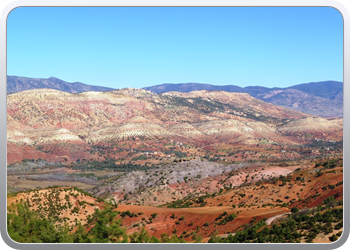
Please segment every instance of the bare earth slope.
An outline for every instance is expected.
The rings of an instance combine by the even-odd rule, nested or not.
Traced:
[[[88,92],[73,94],[51,89],[37,89],[11,94],[7,96],[8,146],[11,151],[8,155],[9,164],[26,158],[41,157],[50,160],[71,162],[80,159],[99,159],[97,155],[91,151],[91,145],[116,145],[126,141],[132,147],[150,147],[151,142],[153,151],[164,151],[163,145],[172,141],[180,141],[189,145],[196,146],[215,143],[234,143],[242,144],[264,139],[291,145],[297,142],[292,136],[285,137],[287,131],[299,129],[298,120],[307,118],[312,119],[312,126],[318,128],[316,132],[328,134],[338,130],[337,134],[342,134],[342,122],[328,122],[324,119],[313,119],[312,116],[267,103],[252,97],[245,93],[237,93],[218,91],[196,91],[188,93],[172,92],[158,95],[146,90],[134,89],[125,89],[107,92]],[[20,150],[26,146],[33,153],[28,155],[29,150]],[[72,154],[72,145],[79,145]]]
[[[333,203],[343,199],[343,169],[342,160],[338,159],[330,172],[326,163],[317,161],[317,164],[304,164],[303,166],[281,167],[250,165],[225,165],[206,162],[202,164],[196,160],[177,163],[149,172],[149,176],[158,172],[174,178],[167,186],[171,187],[187,171],[186,166],[195,169],[192,174],[201,173],[203,177],[200,181],[202,183],[215,182],[213,186],[220,184],[218,188],[195,193],[190,187],[196,180],[178,184],[185,188],[180,191],[189,191],[193,193],[182,200],[176,199],[162,206],[155,207],[144,204],[125,204],[121,203],[114,209],[121,212],[116,218],[122,220],[122,226],[129,235],[139,231],[144,227],[149,234],[159,238],[165,233],[169,235],[174,234],[185,239],[189,242],[193,241],[193,232],[201,236],[202,241],[207,242],[212,235],[226,237],[230,233],[234,234],[251,226],[258,221],[267,218],[266,227],[270,228],[288,220],[283,214],[289,214],[293,207],[299,208],[301,214],[316,215],[311,213],[318,205],[322,205],[327,197],[334,197]],[[46,217],[55,216],[60,224],[67,221],[73,233],[79,222],[89,230],[94,226],[95,221],[92,215],[95,209],[101,210],[109,204],[108,199],[104,202],[74,188],[51,188],[15,194],[8,197],[7,203],[10,213],[14,204],[22,201],[27,202],[31,209],[36,211]],[[326,224],[320,220],[316,223],[323,225],[322,230],[317,232],[312,242],[330,242],[331,235],[341,231],[336,226],[339,220],[329,224],[335,229],[323,234]],[[129,183],[111,179],[113,188],[137,189],[143,184],[139,174],[134,172],[134,180]],[[304,243],[310,235],[306,233],[298,237]],[[160,186],[156,177],[148,187]],[[313,228],[305,226],[302,230],[296,229],[302,233]],[[234,218],[230,220],[225,220],[226,216],[234,214]],[[165,195],[160,192],[157,197],[162,199]],[[142,200],[143,196],[138,196],[133,194],[138,200]],[[238,180],[242,178],[249,181],[243,183]],[[132,173],[121,178],[131,178]],[[151,200],[152,194],[143,198]],[[176,168],[175,172],[172,176],[171,168]],[[264,180],[258,176],[266,176]],[[209,172],[213,178],[209,179]],[[235,184],[228,187],[228,183]],[[148,192],[147,188],[141,192]]]

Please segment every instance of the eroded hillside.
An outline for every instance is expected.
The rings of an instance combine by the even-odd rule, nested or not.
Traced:
[[[198,152],[214,145],[231,145],[259,144],[260,140],[286,146],[305,143],[314,138],[333,140],[342,140],[342,119],[332,121],[315,117],[264,102],[244,93],[232,93],[220,91],[196,91],[188,93],[171,92],[162,94],[155,94],[149,91],[136,89],[125,89],[107,92],[87,92],[75,94],[49,89],[39,89],[20,92],[8,95],[7,102],[7,115],[8,163],[18,162],[24,159],[46,159],[50,161],[73,162],[79,159],[87,161],[95,160],[99,161],[110,158],[122,161],[131,161],[149,152],[156,153],[159,159],[150,159],[150,162],[163,162],[177,151],[189,156],[198,156],[214,152]],[[182,147],[173,149],[169,145]]]
[[[23,202],[28,206],[30,210],[35,211],[43,218],[47,218],[57,226],[68,223],[69,231],[67,238],[82,234],[75,242],[118,242],[123,238],[130,242],[145,242],[145,237],[151,242],[170,242],[169,234],[173,240],[191,242],[317,242],[321,243],[335,241],[342,233],[343,166],[341,158],[335,158],[327,161],[316,160],[312,163],[294,169],[286,168],[284,174],[272,166],[268,169],[279,175],[278,177],[268,175],[264,178],[251,178],[258,176],[263,168],[256,166],[239,166],[221,174],[222,167],[217,166],[219,172],[214,174],[219,183],[224,184],[224,188],[204,193],[190,193],[183,199],[178,199],[158,207],[139,205],[123,205],[114,199],[96,199],[87,193],[75,188],[55,188],[31,191],[10,195],[7,202],[10,215],[17,212],[16,204]],[[250,172],[243,179],[248,180],[236,186],[229,185],[228,179]],[[121,239],[113,238],[108,232],[117,232],[108,227],[112,226],[119,229]],[[99,238],[96,229],[105,230],[106,238]],[[110,223],[100,224],[107,219]],[[282,227],[287,231],[280,234]],[[11,218],[11,225],[15,223]],[[149,237],[155,237],[152,241]]]

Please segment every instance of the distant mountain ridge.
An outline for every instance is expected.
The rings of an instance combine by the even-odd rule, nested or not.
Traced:
[[[198,90],[221,91],[247,93],[254,97],[269,103],[282,106],[290,109],[308,114],[326,117],[343,117],[343,83],[336,81],[324,81],[320,82],[305,83],[283,88],[273,87],[275,88],[269,88],[261,86],[255,86],[241,87],[234,85],[228,85],[224,86],[196,83],[184,83],[172,84],[168,83],[142,88],[157,93],[173,92],[173,91],[186,93]],[[7,76],[7,94],[32,89],[49,88],[71,93],[77,93],[89,91],[108,91],[115,90],[112,88],[88,85],[80,82],[70,83],[54,77],[46,79],[42,78],[33,78],[13,76]]]
[[[343,91],[343,83],[336,81],[323,81],[321,82],[314,82],[299,84],[284,88],[275,87],[271,88],[259,86],[255,86],[241,87],[234,85],[216,85],[197,83],[179,83],[175,84],[171,83],[167,83],[148,87],[144,87],[143,89],[149,90],[155,93],[161,93],[174,91],[181,92],[189,92],[199,90],[215,90],[231,92],[240,92],[247,93],[255,97],[260,94],[266,93],[272,91],[292,89],[296,89],[304,92],[308,94],[314,95],[330,99],[334,98],[334,96]]]
[[[13,76],[7,76],[7,92],[8,94],[21,91],[33,89],[46,88],[54,89],[66,92],[72,93],[76,93],[90,91],[109,91],[114,89],[106,87],[97,86],[89,85],[79,82],[70,83],[54,77],[46,78],[48,79],[42,78],[33,78]]]
[[[235,85],[229,85],[221,86],[208,84],[194,83],[187,83],[169,84],[169,83],[147,87],[143,88],[156,93],[160,93],[176,91],[177,92],[190,92],[198,90],[203,90],[237,92],[247,93],[254,97],[273,104],[278,105],[294,110],[313,115],[328,117],[343,117],[343,83],[336,81],[323,81],[321,82],[317,82],[305,83],[284,88],[277,88],[279,87],[270,88],[259,86],[240,87]]]

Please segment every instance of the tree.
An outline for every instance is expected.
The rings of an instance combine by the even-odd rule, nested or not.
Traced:
[[[338,238],[334,233],[329,239],[332,241],[336,241]]]
[[[296,207],[293,207],[291,210],[291,211],[293,214],[298,212],[300,210]]]
[[[83,226],[79,223],[78,227],[73,236],[73,242],[76,243],[92,243],[91,238],[88,234]]]
[[[125,229],[120,227],[121,221],[119,220],[113,220],[118,213],[109,208],[101,211],[99,210],[95,211],[96,215],[96,219],[95,226],[91,229],[89,233],[93,236],[93,242],[99,243],[120,242],[124,243],[127,242],[127,237]]]
[[[196,234],[193,235],[192,238],[196,243],[201,243],[203,239],[204,238],[200,235],[196,233]]]
[[[150,237],[147,230],[146,231],[145,227],[142,227],[142,228],[139,233],[137,232],[136,232],[129,236],[130,240],[130,243],[160,243],[160,240],[155,237],[154,236]]]
[[[24,243],[62,243],[73,242],[72,237],[68,233],[68,228],[67,224],[56,229],[53,222],[45,218],[41,218],[36,212],[30,210],[26,203],[20,203],[16,205],[17,213],[9,213],[7,217],[7,227],[10,238],[17,242]]]

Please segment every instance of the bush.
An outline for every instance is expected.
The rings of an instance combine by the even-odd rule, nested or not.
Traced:
[[[335,225],[334,229],[337,230],[341,229],[342,227],[343,229],[343,221],[339,222],[339,223]]]
[[[324,204],[329,207],[335,207],[338,203],[334,197],[332,196],[325,198],[323,202],[323,204]]]
[[[224,225],[231,221],[233,221],[235,219],[236,215],[232,213],[231,215],[230,213],[230,215],[223,218],[218,224],[219,225]]]
[[[141,232],[136,232],[129,236],[130,240],[130,243],[160,243],[160,240],[155,237],[154,236],[150,237],[147,230],[146,231],[144,227],[139,231]]]
[[[296,207],[293,207],[291,210],[291,211],[293,214],[298,212],[300,210]]]
[[[339,238],[334,234],[329,238],[329,239],[334,242],[335,241]]]

